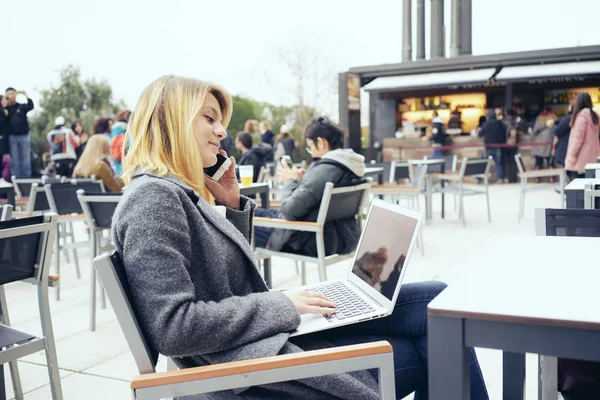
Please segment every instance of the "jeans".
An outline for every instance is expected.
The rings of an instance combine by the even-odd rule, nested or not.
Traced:
[[[386,340],[393,346],[395,375],[396,398],[401,399],[415,391],[414,400],[428,400],[427,337],[427,305],[434,298],[447,286],[443,282],[430,281],[402,285],[393,313],[389,316],[382,318],[316,333],[317,336],[339,346]],[[474,350],[470,349],[471,400],[485,400],[489,398],[482,374]],[[377,372],[372,371],[375,377]]]
[[[256,247],[266,248],[272,232],[272,228],[260,227],[254,226],[254,238]],[[280,211],[276,209],[268,209],[256,208],[254,215],[258,217],[271,218],[278,218]]]
[[[497,176],[501,182],[504,178],[504,172],[502,160],[502,149],[500,148],[487,148],[487,157],[492,156],[493,159],[496,166]]]
[[[11,168],[12,174],[18,178],[31,178],[31,161],[30,157],[31,145],[31,141],[29,133],[26,134],[16,135],[15,134],[9,135],[9,145],[11,160]]]

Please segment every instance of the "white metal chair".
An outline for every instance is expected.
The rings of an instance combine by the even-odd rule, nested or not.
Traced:
[[[38,216],[0,222],[0,373],[3,380],[3,365],[8,364],[12,380],[15,399],[23,400],[23,393],[17,363],[18,359],[43,350],[46,355],[52,398],[56,400],[62,399],[62,394],[48,298],[48,272],[56,227],[56,215],[48,214],[44,216]],[[40,337],[16,330],[10,327],[10,320],[5,296],[4,285],[15,281],[25,281],[38,285],[38,300],[42,333]],[[5,395],[1,392],[0,397]]]
[[[520,200],[518,221],[519,221],[524,217],[525,195],[527,191],[543,189],[554,188],[557,186],[560,191],[561,201],[561,208],[564,208],[565,204],[565,195],[564,191],[565,181],[565,171],[561,168],[556,168],[539,170],[527,171],[524,164],[521,154],[515,154],[515,161],[517,165],[521,186],[520,187]],[[534,178],[541,178],[544,177],[559,177],[559,183],[547,184],[542,184],[528,185],[528,180]]]
[[[486,159],[470,159],[463,157],[460,168],[458,173],[446,173],[442,174],[438,173],[430,174],[428,178],[430,179],[429,187],[433,187],[432,180],[434,179],[443,180],[446,184],[443,188],[439,188],[438,191],[443,193],[456,194],[459,199],[459,217],[462,221],[464,227],[466,223],[464,208],[464,196],[477,195],[485,195],[486,199],[488,220],[491,224],[491,214],[489,202],[489,171],[492,159],[491,156]],[[468,176],[483,180],[484,189],[479,189],[473,185],[465,186],[464,178]]]
[[[600,198],[600,189],[595,185],[589,184],[584,185],[584,209],[596,209],[597,198]]]
[[[353,257],[354,251],[347,254],[339,254],[325,255],[324,228],[326,223],[344,219],[355,218],[358,225],[362,219],[362,211],[368,199],[372,181],[369,177],[365,183],[344,187],[335,188],[332,182],[327,183],[320,205],[317,222],[294,221],[257,217],[253,217],[254,225],[270,228],[291,230],[302,232],[312,232],[316,235],[317,253],[316,257],[256,247],[255,252],[257,259],[270,258],[274,256],[286,258],[296,261],[300,261],[302,268],[302,283],[306,285],[306,262],[318,264],[320,282],[327,280],[326,270],[327,266]]]
[[[104,252],[111,252],[115,250],[114,246],[110,237],[103,241],[103,233],[107,231],[110,233],[114,211],[122,197],[122,192],[116,193],[106,192],[87,192],[80,188],[77,192],[77,196],[90,230],[92,247],[91,249],[92,259]],[[97,297],[96,292],[96,273],[92,262],[90,285],[91,285],[90,298],[90,330],[94,331],[96,327],[96,301]],[[103,309],[106,308],[105,293],[101,287],[101,305]]]
[[[392,346],[387,342],[376,342],[287,355],[283,355],[158,373],[155,370],[158,354],[151,346],[144,334],[132,302],[125,271],[119,256],[115,253],[101,255],[93,261],[101,282],[108,296],[136,363],[140,376],[134,378],[131,383],[132,399],[149,400],[194,395],[246,387],[366,369],[379,369],[380,398],[384,400],[395,399],[395,388]]]

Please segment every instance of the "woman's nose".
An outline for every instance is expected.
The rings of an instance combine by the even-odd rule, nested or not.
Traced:
[[[214,134],[218,136],[221,140],[225,138],[227,135],[227,133],[224,127],[220,124],[216,124],[214,130]]]

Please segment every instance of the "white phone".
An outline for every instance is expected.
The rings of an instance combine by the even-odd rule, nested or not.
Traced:
[[[286,155],[284,155],[281,160],[285,162],[290,169],[293,169],[294,165],[290,156]]]
[[[223,175],[230,167],[232,163],[231,159],[223,156],[217,152],[217,163],[211,167],[208,168],[204,168],[204,172],[211,180],[218,181]]]

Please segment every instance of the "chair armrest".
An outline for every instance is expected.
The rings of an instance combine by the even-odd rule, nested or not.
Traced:
[[[461,179],[460,175],[452,173],[452,174],[433,173],[429,175],[435,179],[443,180],[456,181],[460,181]]]
[[[322,230],[322,225],[318,223],[313,222],[297,221],[291,221],[272,218],[254,217],[253,220],[254,226],[258,226],[272,228],[276,228],[292,230],[312,232],[318,232]]]
[[[535,170],[529,171],[525,171],[521,173],[518,173],[519,177],[525,178],[548,177],[559,176],[563,174],[565,170],[560,168],[554,168],[552,169]]]
[[[59,222],[62,221],[70,221],[81,220],[85,220],[86,218],[84,214],[70,214],[66,215],[59,215],[57,219]]]
[[[190,368],[174,371],[147,374],[136,377],[131,381],[131,390],[139,389],[222,377],[247,374],[255,372],[273,370],[297,366],[369,356],[393,352],[392,346],[386,341],[369,343],[337,347],[326,349],[240,361],[226,363],[208,366]]]
[[[24,211],[13,211],[12,214],[13,217],[19,217],[17,216],[26,217],[32,216],[32,213],[31,213]]]

